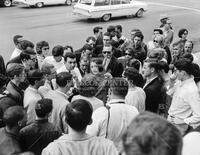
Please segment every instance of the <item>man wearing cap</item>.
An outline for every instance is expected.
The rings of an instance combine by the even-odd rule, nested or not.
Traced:
[[[110,73],[113,77],[120,77],[122,74],[123,70],[123,66],[122,64],[118,62],[117,57],[116,59],[113,55],[113,47],[110,45],[105,45],[103,48],[103,49],[102,53],[104,58],[103,59],[103,66],[105,71]]]

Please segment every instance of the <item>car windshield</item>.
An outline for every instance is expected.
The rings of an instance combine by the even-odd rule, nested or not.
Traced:
[[[91,5],[92,1],[93,0],[80,0],[80,2],[78,3],[89,5]]]

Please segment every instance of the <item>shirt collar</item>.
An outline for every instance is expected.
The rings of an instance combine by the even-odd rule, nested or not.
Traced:
[[[192,77],[190,78],[185,80],[181,82],[181,86],[182,86],[186,84],[187,85],[189,83],[194,82],[194,77]]]
[[[29,89],[34,92],[38,93],[38,90],[30,86],[29,85]]]
[[[58,90],[55,90],[55,91],[63,96],[67,99],[70,97],[66,94]]]
[[[120,103],[125,103],[125,99],[112,99],[108,102],[106,103],[108,104],[112,104],[117,103],[122,104]]]

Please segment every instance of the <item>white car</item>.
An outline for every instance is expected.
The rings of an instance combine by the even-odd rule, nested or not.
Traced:
[[[29,7],[34,6],[40,8],[44,6],[45,5],[50,5],[63,4],[70,5],[72,4],[72,0],[14,0],[13,3],[16,4],[20,4],[28,6],[31,6]]]
[[[111,17],[115,17],[124,16],[134,15],[137,17],[142,17],[144,12],[148,10],[147,9],[148,5],[146,3],[133,0],[132,1],[128,0],[80,0],[74,5],[73,10],[73,14],[88,18],[100,18],[104,21],[109,21]]]

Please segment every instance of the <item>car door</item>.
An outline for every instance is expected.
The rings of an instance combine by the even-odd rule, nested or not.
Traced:
[[[125,17],[126,16],[129,15],[134,14],[134,8],[132,4],[131,5],[130,0],[121,0],[121,8],[119,9],[123,10],[122,13]]]
[[[124,16],[122,15],[124,14],[122,9],[121,6],[121,0],[111,0],[110,8],[112,12],[112,17]]]
[[[110,0],[94,0],[92,5],[91,8],[91,13],[93,17],[98,18],[99,18],[106,14],[110,14],[112,12],[110,8]]]

